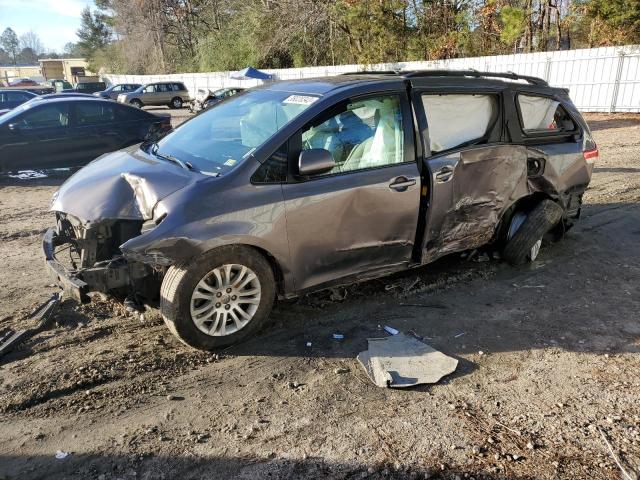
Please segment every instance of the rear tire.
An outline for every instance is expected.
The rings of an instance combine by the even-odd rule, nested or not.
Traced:
[[[180,97],[176,97],[172,99],[170,104],[170,108],[177,109],[179,109],[183,107],[183,102],[181,98]]]
[[[187,345],[200,350],[212,350],[229,346],[246,339],[259,331],[266,323],[275,299],[275,278],[271,267],[265,257],[250,247],[233,245],[218,248],[188,262],[175,265],[169,268],[162,283],[160,294],[160,309],[164,320],[170,331],[181,341]],[[234,319],[245,318],[231,303],[231,297],[237,290],[227,294],[241,282],[242,278],[237,283],[235,275],[240,275],[240,266],[256,276],[256,280],[251,281],[251,289],[259,291],[255,304],[242,307],[245,314],[251,317],[244,325],[238,327],[239,323]],[[237,273],[229,275],[229,282],[223,281],[218,286],[213,273],[233,264]],[[197,317],[198,311],[204,310],[211,313],[211,318],[203,321],[204,314]],[[201,294],[209,295],[210,288],[213,300],[198,300]],[[220,329],[221,320],[229,327]],[[229,311],[234,313],[233,318],[226,316]],[[225,335],[226,328],[233,332]],[[206,281],[204,291],[201,283]],[[219,293],[224,294],[219,298],[215,296]],[[196,320],[191,315],[195,310]],[[217,311],[222,313],[218,318]]]
[[[563,210],[559,205],[551,200],[545,199],[536,205],[526,216],[526,218],[508,240],[502,252],[502,257],[509,263],[513,265],[521,265],[536,258],[543,236],[562,220]]]

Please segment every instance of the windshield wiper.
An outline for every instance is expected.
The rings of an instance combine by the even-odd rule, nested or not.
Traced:
[[[184,169],[194,171],[198,170],[189,162],[185,162],[171,155],[167,154],[162,154],[158,152],[159,145],[155,141],[151,146],[151,153],[157,157],[177,164]]]

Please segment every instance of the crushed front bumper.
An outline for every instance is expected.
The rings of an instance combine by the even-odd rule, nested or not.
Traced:
[[[91,291],[95,291],[108,293],[116,290],[133,288],[135,283],[148,277],[151,273],[151,267],[139,262],[130,262],[121,257],[115,257],[109,260],[97,263],[91,267],[70,271],[56,259],[55,254],[56,247],[73,242],[70,238],[59,236],[54,228],[50,228],[43,237],[43,249],[46,267],[51,277],[70,297],[81,303],[86,303],[89,299],[87,293]]]
[[[57,284],[72,298],[83,304],[88,301],[87,293],[89,290],[89,285],[85,282],[70,272],[56,259],[54,254],[56,245],[60,245],[55,241],[59,239],[54,228],[48,229],[43,238],[43,251],[45,258],[45,263],[48,273]]]

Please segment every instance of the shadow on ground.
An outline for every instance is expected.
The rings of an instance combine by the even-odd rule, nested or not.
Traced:
[[[587,123],[592,131],[596,131],[608,129],[623,128],[640,125],[640,117],[636,114],[624,114],[610,115],[606,118],[601,119],[597,117],[589,120],[589,116],[587,113]]]
[[[191,455],[171,456],[132,455],[128,456],[71,454],[62,460],[55,459],[53,452],[51,457],[22,455],[0,456],[0,479],[28,478],[33,480],[68,479],[133,480],[170,479],[236,479],[251,480],[258,479],[287,480],[304,478],[330,480],[366,478],[370,480],[441,479],[472,478],[489,480],[498,479],[522,480],[532,478],[520,476],[505,468],[494,467],[489,471],[462,470],[437,463],[431,464],[427,461],[425,466],[406,466],[390,464],[379,464],[371,465],[335,463],[312,457],[303,460],[291,459],[239,457],[222,457],[204,458]]]

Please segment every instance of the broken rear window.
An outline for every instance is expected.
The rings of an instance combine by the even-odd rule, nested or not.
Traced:
[[[432,153],[440,152],[454,148],[486,141],[486,137],[494,123],[497,116],[497,98],[493,95],[457,94],[423,94],[422,100],[427,120],[429,136],[430,149]]]
[[[575,125],[573,121],[559,102],[551,98],[539,96],[519,94],[517,98],[522,123],[522,127],[525,132],[548,131],[554,131],[569,132],[575,130]]]

